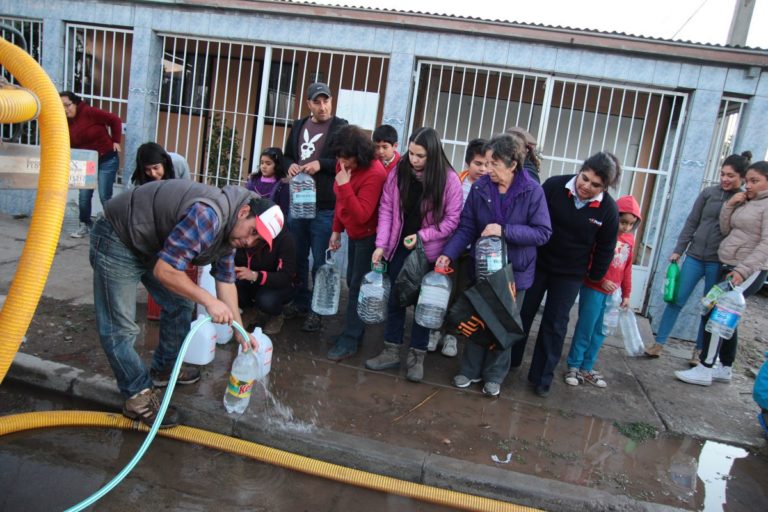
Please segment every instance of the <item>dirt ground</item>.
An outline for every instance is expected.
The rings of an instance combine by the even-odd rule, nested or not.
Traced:
[[[44,297],[41,301],[27,335],[27,339],[21,349],[25,352],[43,357],[47,351],[46,346],[51,342],[73,344],[72,356],[83,346],[77,342],[82,339],[98,340],[93,307],[89,305],[79,305]],[[768,350],[768,289],[764,288],[761,292],[747,299],[747,311],[739,326],[739,346],[734,370],[751,378],[755,377],[757,372],[765,359],[765,355]],[[145,304],[137,304],[137,318],[144,318],[146,314]]]

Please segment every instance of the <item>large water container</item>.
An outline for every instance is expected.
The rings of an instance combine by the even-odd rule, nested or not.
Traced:
[[[258,341],[258,347],[255,351],[255,355],[258,363],[254,375],[254,379],[261,381],[268,375],[271,369],[273,350],[273,345],[271,339],[265,334],[263,332],[261,327],[256,327],[252,333],[253,337]],[[242,354],[242,345],[238,344],[238,354]]]
[[[446,274],[450,273],[450,269],[436,268],[426,274],[422,280],[420,292],[415,310],[414,319],[416,323],[424,327],[432,329],[438,329],[442,327],[448,307],[452,285],[450,278]]]
[[[721,295],[717,301],[705,327],[706,331],[725,340],[727,340],[731,338],[746,308],[746,302],[742,292],[738,287]]]
[[[507,263],[506,243],[501,237],[495,236],[484,236],[479,238],[475,246],[475,272],[477,278],[486,277],[500,270]]]
[[[357,311],[358,315],[363,322],[367,324],[374,324],[383,322],[386,317],[387,306],[391,287],[390,281],[386,271],[386,263],[372,264],[372,270],[363,276],[358,299]]]
[[[615,334],[619,321],[619,308],[621,301],[621,289],[619,288],[608,297],[605,307],[603,317],[603,334],[607,336]]]
[[[196,365],[205,365],[209,363],[214,359],[217,340],[217,334],[212,322],[206,321],[207,315],[199,314],[197,320],[191,323],[191,328],[204,321],[206,322],[199,328],[198,328],[188,346],[183,358],[183,362]]]
[[[313,219],[316,215],[316,185],[314,179],[309,174],[303,173],[299,173],[290,180],[290,217],[296,219]]]
[[[209,264],[201,267],[198,282],[199,282],[199,286],[215,297],[217,297],[215,281],[214,277],[211,274],[211,265]],[[230,325],[224,324],[212,323],[213,326],[216,331],[218,344],[226,344],[233,338],[233,330]],[[204,306],[198,303],[197,308],[197,314],[209,314]]]
[[[317,314],[326,316],[335,315],[338,311],[339,302],[341,287],[341,274],[338,268],[333,261],[333,252],[330,250],[326,250],[326,263],[321,266],[317,271],[315,275],[311,309]]]

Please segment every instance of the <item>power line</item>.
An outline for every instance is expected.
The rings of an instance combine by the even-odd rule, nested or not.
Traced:
[[[672,36],[671,39],[674,39],[684,28],[701,9],[708,1],[709,0],[703,0],[702,2],[687,19],[678,29]]]

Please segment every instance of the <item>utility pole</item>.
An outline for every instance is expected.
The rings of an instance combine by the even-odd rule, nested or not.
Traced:
[[[736,0],[735,6],[727,41],[727,45],[732,46],[746,46],[746,42],[756,1],[757,0]]]

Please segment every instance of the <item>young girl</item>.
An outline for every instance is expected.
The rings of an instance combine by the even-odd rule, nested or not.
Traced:
[[[579,315],[567,360],[569,369],[565,376],[565,383],[574,386],[582,382],[587,382],[600,388],[605,388],[607,384],[601,375],[593,369],[599,351],[606,336],[603,332],[603,318],[607,300],[620,287],[622,299],[620,308],[628,308],[631,291],[631,283],[633,252],[635,241],[633,232],[641,218],[639,205],[631,195],[620,197],[616,202],[619,213],[618,237],[612,261],[608,270],[603,278],[598,283],[585,279],[579,293]]]
[[[388,263],[388,275],[393,285],[390,293],[384,337],[384,350],[377,356],[366,361],[365,366],[373,371],[398,367],[400,363],[400,347],[403,341],[406,308],[400,307],[397,301],[397,287],[394,282],[401,269],[408,254],[416,246],[417,237],[421,238],[427,259],[433,264],[441,254],[443,247],[458,225],[462,206],[462,191],[458,175],[451,167],[443,151],[439,136],[433,128],[419,128],[409,139],[408,158],[402,158],[396,170],[388,174],[381,199],[376,238],[376,247],[371,260],[378,264],[383,257]],[[423,362],[428,343],[429,330],[413,322],[407,365],[407,379],[418,383],[423,377]]]
[[[255,192],[262,197],[269,198],[280,207],[286,219],[288,218],[289,208],[289,188],[285,180],[287,176],[287,172],[283,167],[283,153],[279,148],[273,147],[269,147],[261,153],[260,160],[259,171],[253,174],[246,183],[246,188]]]

